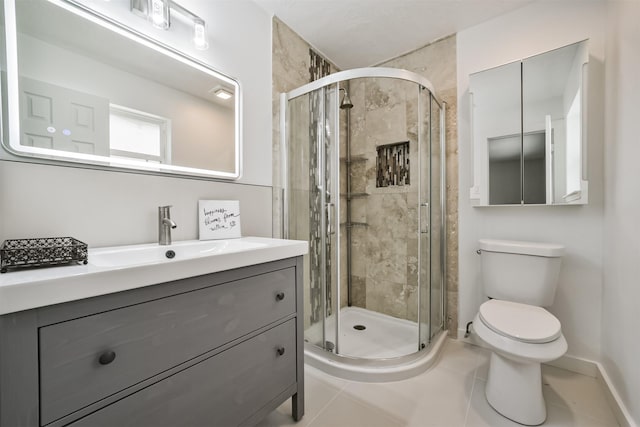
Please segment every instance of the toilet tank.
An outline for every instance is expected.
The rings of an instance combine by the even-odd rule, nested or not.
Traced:
[[[481,258],[482,282],[486,295],[492,298],[545,307],[552,305],[555,297],[562,256],[564,252],[564,246],[558,244],[499,240],[481,239],[479,243]]]

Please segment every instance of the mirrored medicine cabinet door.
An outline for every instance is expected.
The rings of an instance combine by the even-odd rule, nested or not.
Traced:
[[[586,40],[574,44],[470,75],[470,89],[473,151],[474,161],[474,186],[471,190],[471,198],[476,206],[510,205],[545,205],[586,204],[588,200],[585,160],[585,125],[588,52]]]

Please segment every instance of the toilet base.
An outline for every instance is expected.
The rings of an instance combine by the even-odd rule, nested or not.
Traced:
[[[492,351],[490,362],[488,378],[485,390],[487,401],[500,414],[516,422],[526,425],[539,425],[545,421],[547,413],[542,391],[541,363],[522,363],[504,357]]]

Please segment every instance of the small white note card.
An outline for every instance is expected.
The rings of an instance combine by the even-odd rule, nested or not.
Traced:
[[[221,200],[199,200],[198,204],[199,214],[199,240],[206,240],[232,238],[239,238],[241,235],[239,201]]]

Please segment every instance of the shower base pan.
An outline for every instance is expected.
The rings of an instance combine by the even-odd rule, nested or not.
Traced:
[[[396,318],[357,307],[345,307],[340,310],[340,320],[339,355],[312,344],[322,342],[322,329],[320,324],[314,325],[305,332],[305,362],[329,374],[346,379],[367,382],[383,382],[400,380],[412,377],[426,370],[434,364],[446,338],[446,331],[440,332],[426,349],[418,351],[418,328],[417,323]],[[327,321],[327,331],[335,331],[335,316],[328,316]],[[333,334],[329,333],[324,337],[328,341],[327,348],[333,349],[334,341]]]

